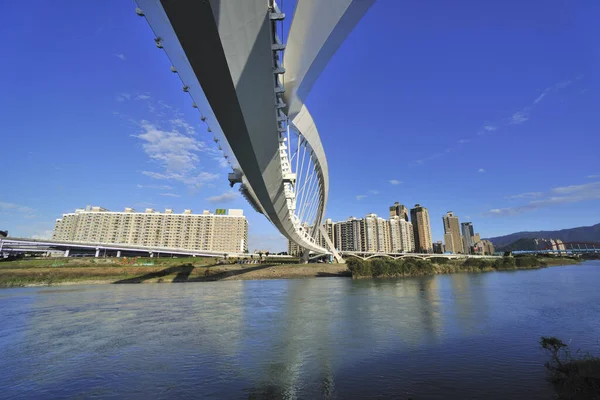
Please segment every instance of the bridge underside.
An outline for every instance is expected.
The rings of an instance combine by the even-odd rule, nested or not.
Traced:
[[[293,220],[286,197],[280,153],[281,137],[279,111],[282,107],[276,91],[277,75],[273,73],[277,55],[273,48],[273,24],[272,15],[266,0],[215,0],[205,1],[187,0],[171,1],[137,0],[152,28],[161,35],[156,40],[166,51],[184,83],[184,90],[189,91],[196,103],[202,103],[197,97],[205,97],[210,109],[208,119],[211,124],[211,131],[221,132],[231,153],[232,164],[237,181],[242,183],[241,191],[257,212],[263,213],[287,238],[311,250],[321,252],[327,250],[306,239]],[[166,41],[170,36],[168,30],[174,31],[175,41]],[[319,171],[321,175],[326,175],[327,171]],[[176,52],[180,45],[182,53]]]
[[[202,117],[234,170],[230,177],[232,183],[241,183],[240,190],[255,210],[265,215],[283,235],[305,249],[318,253],[330,253],[316,241],[314,236],[325,212],[329,188],[327,162],[316,126],[304,103],[305,97],[328,61],[374,0],[302,0],[297,3],[287,48],[280,38],[283,34],[281,22],[285,16],[279,9],[275,0],[137,0],[139,15],[145,16],[155,33],[157,47],[164,49],[173,64],[172,71],[177,73],[183,81],[183,89],[191,95],[195,106],[202,112]]]
[[[231,2],[182,0],[174,2],[163,0],[162,4],[193,71],[204,92],[226,138],[266,216],[282,231],[292,233],[293,227],[284,225],[277,213],[285,208],[285,199],[282,186],[272,186],[269,182],[282,182],[281,169],[277,161],[278,147],[278,133],[275,115],[276,98],[273,87],[271,32],[269,16],[263,0],[245,0],[239,10]]]

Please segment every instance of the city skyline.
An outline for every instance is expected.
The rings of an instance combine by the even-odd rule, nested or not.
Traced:
[[[375,213],[369,213],[360,218],[350,216],[346,220],[334,221],[328,218],[323,222],[322,227],[338,252],[397,253],[491,254],[495,254],[495,246],[488,240],[482,239],[479,232],[475,232],[472,222],[460,222],[459,217],[450,210],[442,216],[442,223],[445,232],[444,241],[431,241],[431,220],[427,208],[417,203],[410,211],[410,220],[408,208],[396,201],[389,209],[389,219],[382,218]],[[329,248],[321,231],[312,226],[306,224],[302,227],[307,232],[315,232],[316,241],[321,247]],[[302,255],[304,251],[302,247],[292,241],[288,241],[288,253],[294,255]]]
[[[586,56],[593,44],[580,41],[579,29],[587,29],[591,39],[599,29],[591,17],[599,6],[589,1],[588,12],[563,16],[554,8],[523,4],[522,19],[511,26],[505,24],[510,5],[482,5],[468,8],[470,24],[464,28],[463,7],[442,6],[443,21],[424,6],[375,3],[319,78],[307,102],[319,128],[329,163],[331,187],[326,217],[336,220],[380,210],[382,214],[399,197],[406,204],[425,203],[432,217],[432,241],[443,240],[443,227],[436,219],[450,208],[488,237],[525,230],[546,230],[591,225],[600,200],[600,176],[594,151],[600,140],[594,133],[599,84],[593,78],[599,63]],[[6,134],[4,161],[14,175],[0,197],[0,228],[18,236],[50,236],[56,217],[83,204],[102,204],[113,210],[129,204],[139,208],[244,208],[250,224],[250,248],[286,249],[285,239],[234,190],[229,189],[221,153],[203,129],[162,53],[158,52],[145,23],[135,15],[133,3],[70,4],[78,18],[62,15],[60,6],[40,4],[41,15],[26,19],[26,4],[16,4],[5,11],[9,38],[5,51],[8,58],[21,61],[0,66],[4,79],[0,104],[0,128]],[[368,63],[378,58],[393,43],[400,48],[385,61],[391,69],[400,71],[384,90],[373,85]],[[534,33],[537,27],[564,38],[549,46]],[[368,47],[363,44],[374,37],[383,23],[392,33]],[[401,116],[393,125],[373,117],[383,112]],[[486,61],[472,51],[485,41]],[[62,39],[42,44],[36,38],[48,35]],[[433,31],[424,29],[422,20],[432,21]],[[399,134],[403,145],[390,146]],[[373,152],[362,151],[366,140]],[[420,59],[419,63],[406,63],[405,59]]]

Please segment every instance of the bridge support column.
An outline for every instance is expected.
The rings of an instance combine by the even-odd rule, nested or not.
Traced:
[[[97,248],[96,247],[95,258],[98,258],[100,254],[100,250],[101,249]]]
[[[69,257],[70,251],[70,249],[66,249],[68,250],[65,250],[64,255],[64,257]]]
[[[119,258],[121,257],[121,250],[118,250],[117,253],[116,257]]]
[[[303,264],[307,264],[309,261],[310,250],[304,250],[304,251],[301,257],[300,258],[300,263]]]
[[[319,227],[321,235],[325,241],[327,246],[332,253],[334,259],[336,263],[345,264],[345,261],[338,252],[330,238],[325,229],[321,224]]]

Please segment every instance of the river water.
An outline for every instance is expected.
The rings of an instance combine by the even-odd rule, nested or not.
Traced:
[[[581,265],[534,270],[450,275],[389,280],[353,280],[345,278],[130,285],[91,285],[0,290],[0,398],[140,398],[315,399],[319,398],[476,399],[552,399],[552,387],[546,382],[543,364],[546,360],[537,343],[541,335],[555,335],[573,346],[598,353],[600,340],[600,262],[594,261]]]

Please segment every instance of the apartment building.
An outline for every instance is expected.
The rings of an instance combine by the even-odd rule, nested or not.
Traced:
[[[172,209],[167,209],[162,213],[149,208],[142,212],[137,212],[131,208],[126,208],[124,212],[112,212],[101,207],[88,207],[84,209],[78,209],[73,213],[64,214],[61,218],[56,220],[53,239],[61,241],[92,243],[137,245],[142,246],[225,252],[245,252],[248,248],[248,223],[241,209],[217,209],[214,214],[206,210],[201,214],[193,214],[192,210],[187,209],[181,214],[174,213]]]
[[[413,226],[415,246],[415,252],[430,253],[433,251],[433,245],[430,220],[428,210],[427,208],[423,207],[419,204],[416,204],[415,207],[410,210],[411,220]]]
[[[476,242],[475,241],[473,248],[473,252],[474,254],[483,255],[493,255],[495,251],[494,245],[489,241],[487,240],[480,240]]]
[[[395,216],[396,216],[400,217],[406,221],[409,221],[409,216],[407,207],[403,205],[398,202],[396,202],[391,206],[389,207],[390,215],[390,219]]]
[[[331,219],[326,219],[323,225],[323,227],[328,236],[332,243],[334,242],[334,234],[335,236],[334,228],[335,224],[333,223]],[[316,234],[317,234],[317,239],[320,246],[327,248],[329,247],[326,240],[323,236],[320,230],[318,230]]]
[[[361,220],[351,216],[348,220],[334,223],[334,243],[337,250],[342,251],[362,251],[362,246],[361,238],[362,236],[362,225]]]
[[[395,253],[404,252],[413,252],[415,247],[413,227],[411,223],[405,220],[403,216],[399,215],[390,216],[389,224],[390,234],[390,244],[391,252]]]
[[[463,250],[464,254],[471,254],[471,249],[473,245],[473,238],[475,234],[473,226],[471,222],[462,222],[461,225],[462,238]]]
[[[461,236],[460,226],[459,219],[452,211],[448,211],[442,218],[443,222],[444,230],[445,235],[444,236],[446,251],[456,254],[464,252],[463,248],[463,244]]]
[[[438,254],[443,254],[445,251],[445,247],[442,241],[438,241],[433,243],[433,253]]]

